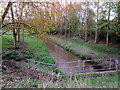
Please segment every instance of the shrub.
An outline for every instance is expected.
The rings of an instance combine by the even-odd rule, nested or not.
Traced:
[[[20,61],[21,59],[21,58],[18,53],[19,52],[13,51],[9,52],[7,52],[2,55],[2,59],[9,59],[7,60],[12,59],[16,61]]]

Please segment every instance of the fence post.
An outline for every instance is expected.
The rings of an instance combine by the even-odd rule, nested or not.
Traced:
[[[118,71],[119,63],[118,64],[118,59],[116,59],[115,62],[116,71]]]
[[[83,59],[83,73],[85,73],[84,70],[85,72],[84,68],[85,70],[84,66],[85,67],[84,63],[85,61]]]
[[[111,69],[111,67],[112,65],[111,66],[112,62],[111,57],[109,60],[110,61],[109,66],[109,72]]]
[[[30,70],[30,59],[28,59],[29,67]]]

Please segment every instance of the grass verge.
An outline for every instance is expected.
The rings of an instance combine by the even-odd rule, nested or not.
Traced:
[[[41,62],[51,64],[55,64],[55,61],[49,53],[45,44],[42,40],[34,38],[35,37],[26,37],[24,38],[26,43],[18,47],[23,48],[18,50],[19,49],[17,49],[13,51],[13,49],[11,52],[10,48],[14,47],[13,46],[12,37],[11,35],[3,35],[2,37],[3,53],[5,50],[5,54],[3,54],[4,58],[9,59],[15,59],[16,61],[20,61],[22,58],[22,60],[25,59],[30,59],[32,60],[30,64],[32,64],[29,66],[35,66],[33,67],[41,68],[47,70],[49,70],[56,73],[60,73],[60,71],[55,69],[57,67],[53,66],[48,66],[42,65],[38,63],[35,62],[35,64],[33,61]],[[25,63],[21,64],[21,67],[27,68],[29,64],[28,63]],[[18,55],[22,53],[23,54],[22,56]],[[7,51],[9,50],[9,52],[6,52],[7,49]]]
[[[65,37],[60,38],[66,40],[67,40],[72,42],[77,45],[78,45],[78,49],[80,47],[84,50],[86,50],[87,48],[88,52],[92,53],[91,54],[95,53],[96,54],[98,58],[119,58],[120,50],[119,48],[114,48],[109,46],[109,47],[105,45],[102,45],[90,42],[88,43],[84,41],[81,41],[77,39]]]
[[[101,45],[93,43],[89,42],[91,43],[88,43],[84,41],[80,41],[80,40],[68,37],[64,37],[58,38],[59,37],[52,38],[52,37],[49,39],[55,42],[66,50],[72,53],[78,57],[84,60],[84,59],[88,59],[103,58],[119,58],[120,56],[119,57],[120,51],[120,49],[111,47],[107,47],[106,45]]]

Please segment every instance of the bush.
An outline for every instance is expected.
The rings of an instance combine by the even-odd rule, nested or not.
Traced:
[[[26,60],[27,59],[31,59],[33,57],[29,51],[20,52],[14,51],[10,51],[12,52],[5,52],[2,56],[3,61],[5,59],[9,60],[12,59],[16,61]],[[24,54],[20,56],[19,53],[20,53]]]
[[[3,54],[2,59],[9,59],[7,60],[12,59],[16,61],[20,61],[21,59],[21,58],[18,53],[19,52],[13,51],[9,52],[7,52]]]

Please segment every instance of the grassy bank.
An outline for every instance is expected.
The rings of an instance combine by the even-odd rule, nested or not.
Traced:
[[[31,88],[35,87],[40,88],[117,88],[118,86],[118,78],[117,76],[113,76],[99,77],[98,73],[91,76],[97,76],[94,78],[85,78],[89,76],[85,75],[71,76],[63,76],[58,78],[62,78],[66,80],[67,81],[64,81],[52,82],[52,80],[48,82],[45,82],[31,77],[27,77],[27,79],[25,76],[25,80],[22,80],[22,82],[18,80],[18,74],[17,77],[14,76],[13,74],[13,70],[12,72],[8,71],[10,72],[8,76],[4,76],[6,81],[8,80],[7,85],[4,86],[8,88],[10,87],[11,88],[15,87],[18,88]],[[49,54],[47,49],[43,41],[39,40],[38,40],[35,38],[29,37],[25,37],[25,42],[27,42],[27,45],[22,46],[24,47],[24,51],[31,52],[31,54],[34,54],[32,60],[34,60],[47,63],[54,64],[55,62]],[[11,46],[12,47],[13,47],[12,38],[10,35],[4,35],[2,39],[3,43],[2,42],[3,47],[3,51],[9,51]],[[14,86],[13,84],[9,84],[9,83],[11,79],[12,78],[14,79],[13,81],[13,82],[18,85]],[[72,79],[72,77],[73,77],[77,78],[75,80],[71,80],[70,81],[70,77]],[[18,53],[19,51],[22,52],[20,50],[16,50]],[[23,77],[23,73],[20,77]],[[21,72],[17,72],[17,74],[19,73]],[[33,66],[35,65],[34,63]],[[13,78],[17,78],[15,79]],[[7,80],[6,78],[7,77]],[[80,80],[77,80],[78,79]]]
[[[11,49],[9,49],[13,47],[12,36],[10,35],[3,35],[2,39],[3,43],[2,42],[3,53],[4,51],[3,57],[6,59],[13,59],[17,61],[20,61],[21,59],[24,60],[31,59],[30,65],[31,67],[34,66],[32,67],[42,68],[46,70],[50,70],[50,71],[58,73],[59,72],[61,71],[55,69],[55,66],[47,66],[46,68],[46,65],[43,65],[32,61],[43,62],[41,63],[55,64],[55,60],[53,59],[49,53],[45,44],[42,40],[34,38],[35,37],[25,37],[24,40],[25,38],[25,43],[23,43],[19,45],[18,45],[20,49],[15,49],[17,50]],[[22,65],[21,63],[21,67],[23,68],[27,68],[29,67],[28,65],[30,64],[23,63]],[[24,54],[22,56],[18,55],[20,54]],[[16,64],[20,65],[19,63],[19,62]],[[39,73],[41,73],[40,71]],[[9,52],[6,52],[7,51]]]
[[[47,48],[45,44],[42,40],[34,38],[35,37],[25,37],[25,40],[28,45],[27,50],[28,50],[33,53],[34,57],[34,60],[37,61],[50,64],[55,64],[55,61],[49,53]],[[44,65],[38,64],[37,66],[36,63],[31,63],[34,64],[35,64],[35,66],[41,68],[51,71],[58,73],[60,73],[60,71],[55,69],[57,67],[53,66],[50,66],[46,67],[46,65]]]
[[[17,46],[24,49],[20,49],[23,51],[23,50],[26,51],[31,52],[32,55],[33,53],[33,58],[37,61],[43,62],[46,63],[54,64],[55,62],[51,56],[50,55],[46,47],[46,46],[43,41],[39,39],[39,40],[33,37],[25,37],[25,42],[27,43],[23,45],[19,45]],[[12,36],[10,35],[3,35],[2,38],[2,49],[3,51],[10,50],[10,48],[14,47],[13,46]],[[21,51],[18,49],[16,49],[16,51]]]
[[[60,37],[62,38],[54,37],[56,38],[51,38],[51,40],[55,42],[65,49],[66,50],[72,53],[80,58],[84,59],[99,58],[119,58],[120,50],[120,49],[111,47],[107,47],[106,45],[101,45],[93,43],[89,42],[91,43],[88,43],[84,41],[80,41],[80,40],[67,37]]]
[[[50,55],[45,44],[42,40],[34,38],[35,37],[25,37],[25,41],[28,45],[27,49],[31,51],[34,55],[35,60],[38,61],[46,63],[55,64],[55,61],[53,59]]]

